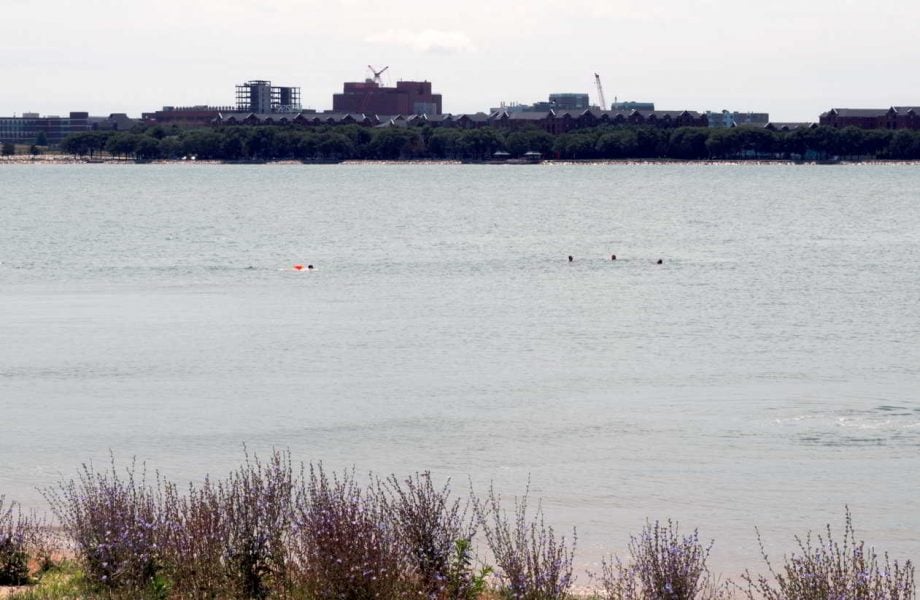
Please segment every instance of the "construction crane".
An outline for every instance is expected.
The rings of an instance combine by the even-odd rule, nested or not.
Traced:
[[[379,86],[383,86],[383,82],[381,76],[384,72],[388,70],[389,66],[386,66],[382,69],[378,70],[371,65],[367,65],[373,75],[372,81]]]
[[[599,99],[600,107],[603,111],[609,110],[608,105],[607,107],[600,76],[598,73],[594,73],[595,80]]]

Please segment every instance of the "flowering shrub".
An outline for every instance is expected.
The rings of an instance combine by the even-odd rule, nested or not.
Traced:
[[[474,599],[483,586],[482,577],[477,575],[472,564],[472,542],[475,532],[474,521],[467,517],[467,509],[458,498],[452,499],[449,481],[440,489],[434,487],[428,472],[400,481],[393,475],[388,478],[380,491],[380,496],[386,516],[390,519],[428,598]]]
[[[163,585],[158,575],[161,565],[160,549],[157,544],[161,521],[161,516],[155,495],[146,483],[143,470],[138,480],[134,463],[122,476],[117,472],[113,459],[110,472],[96,472],[91,465],[84,465],[78,479],[63,483],[46,492],[46,497],[64,529],[75,545],[75,549],[89,581],[99,589],[133,591],[146,595]]]
[[[287,581],[286,546],[291,526],[293,506],[293,480],[290,454],[276,451],[265,465],[247,454],[245,464],[220,485],[221,508],[225,517],[227,538],[224,559],[230,570],[230,575],[241,597],[255,599],[267,598],[270,588],[284,589]]]
[[[293,508],[294,476],[289,454],[275,450],[266,463],[246,454],[244,464],[224,480],[213,483],[207,478],[201,486],[190,485],[187,495],[181,495],[174,484],[162,484],[161,499],[163,507],[163,549],[174,594],[196,597],[226,597],[260,599],[287,589],[288,581],[287,555]]]
[[[21,585],[27,582],[29,577],[28,562],[29,558],[28,549],[34,533],[32,523],[24,516],[15,502],[6,505],[5,496],[0,495],[0,585]]]
[[[392,599],[425,596],[414,589],[415,571],[406,559],[406,550],[385,512],[383,503],[378,495],[362,489],[350,473],[328,478],[321,465],[310,465],[308,479],[304,481],[296,499],[294,535],[294,554],[299,581],[309,598],[316,600],[335,600]]]
[[[513,521],[501,506],[501,498],[492,487],[485,502],[476,502],[476,514],[489,547],[494,557],[503,595],[514,600],[561,600],[565,598],[572,583],[572,565],[576,540],[574,528],[571,545],[567,544],[564,536],[557,538],[553,529],[545,525],[540,504],[531,520],[527,513],[529,485],[523,496],[515,499]]]
[[[712,543],[703,546],[695,529],[690,535],[680,536],[677,524],[669,520],[666,526],[657,522],[645,526],[640,535],[631,537],[629,546],[630,560],[626,565],[618,558],[603,561],[600,581],[606,600],[714,600],[730,597],[727,587],[719,585],[712,577],[706,564]]]
[[[786,557],[781,573],[776,572],[761,545],[762,554],[771,577],[760,575],[754,577],[747,570],[741,579],[747,583],[746,595],[749,599],[780,600],[912,600],[916,598],[913,564],[909,561],[902,564],[890,561],[887,554],[879,556],[873,547],[866,547],[865,542],[856,540],[850,512],[847,508],[842,542],[834,541],[829,524],[826,528],[826,537],[820,533],[814,538],[809,531],[804,540],[796,536],[798,552]]]
[[[232,589],[232,580],[225,560],[228,524],[218,487],[207,478],[201,486],[189,486],[188,493],[183,496],[174,484],[165,482],[161,494],[164,513],[164,529],[162,535],[162,548],[174,593],[180,597],[203,598],[217,598],[227,594],[227,590]]]
[[[134,468],[97,471],[85,464],[77,477],[44,492],[83,571],[66,580],[71,591],[57,595],[37,589],[22,598],[196,599],[399,600],[478,600],[483,597],[513,600],[565,600],[573,583],[574,529],[570,543],[545,524],[540,504],[532,515],[528,511],[528,489],[508,513],[492,487],[483,501],[471,494],[472,511],[451,493],[449,484],[436,488],[427,472],[402,480],[393,476],[361,485],[351,472],[327,475],[321,464],[294,472],[289,453],[276,451],[264,462],[247,454],[243,465],[222,479],[190,485],[186,492],[159,477],[157,487],[148,486],[144,472]],[[750,600],[916,600],[913,564],[892,562],[856,539],[848,509],[842,541],[835,541],[828,525],[826,534],[796,539],[798,548],[776,572],[764,552],[769,576],[742,575],[747,586],[736,590]],[[676,523],[648,523],[638,536],[630,537],[628,560],[612,559],[603,561],[597,600],[728,600],[729,590],[714,579],[706,564],[713,543],[701,543],[698,533],[680,534]],[[52,535],[0,496],[0,585],[27,582],[29,561],[50,554]],[[472,539],[481,531],[496,566],[494,589],[486,590],[490,568],[478,568]]]

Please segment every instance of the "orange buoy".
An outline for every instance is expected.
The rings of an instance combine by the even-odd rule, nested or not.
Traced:
[[[293,268],[298,271],[299,271],[303,270],[304,266],[301,264],[295,264]]]

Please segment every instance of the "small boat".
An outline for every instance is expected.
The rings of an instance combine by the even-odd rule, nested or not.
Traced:
[[[542,154],[538,152],[532,151],[526,152],[521,158],[512,158],[510,153],[502,151],[497,151],[492,156],[492,160],[487,163],[488,164],[499,165],[497,164],[508,165],[519,165],[538,164],[542,162]]]
[[[538,164],[542,162],[542,154],[538,152],[533,151],[529,151],[524,154],[522,158],[518,159],[513,159],[507,162],[511,164]]]

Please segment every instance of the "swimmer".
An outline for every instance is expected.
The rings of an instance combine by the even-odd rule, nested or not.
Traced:
[[[573,262],[573,260],[574,260],[572,255],[569,255],[568,258],[568,262]]]
[[[661,265],[663,264],[663,260],[662,259],[658,259],[657,263],[655,264]]]
[[[313,270],[314,268],[315,267],[311,264],[310,264],[306,266],[308,270]]]
[[[617,259],[616,255],[614,254],[612,254],[611,257],[611,261],[616,261]]]

